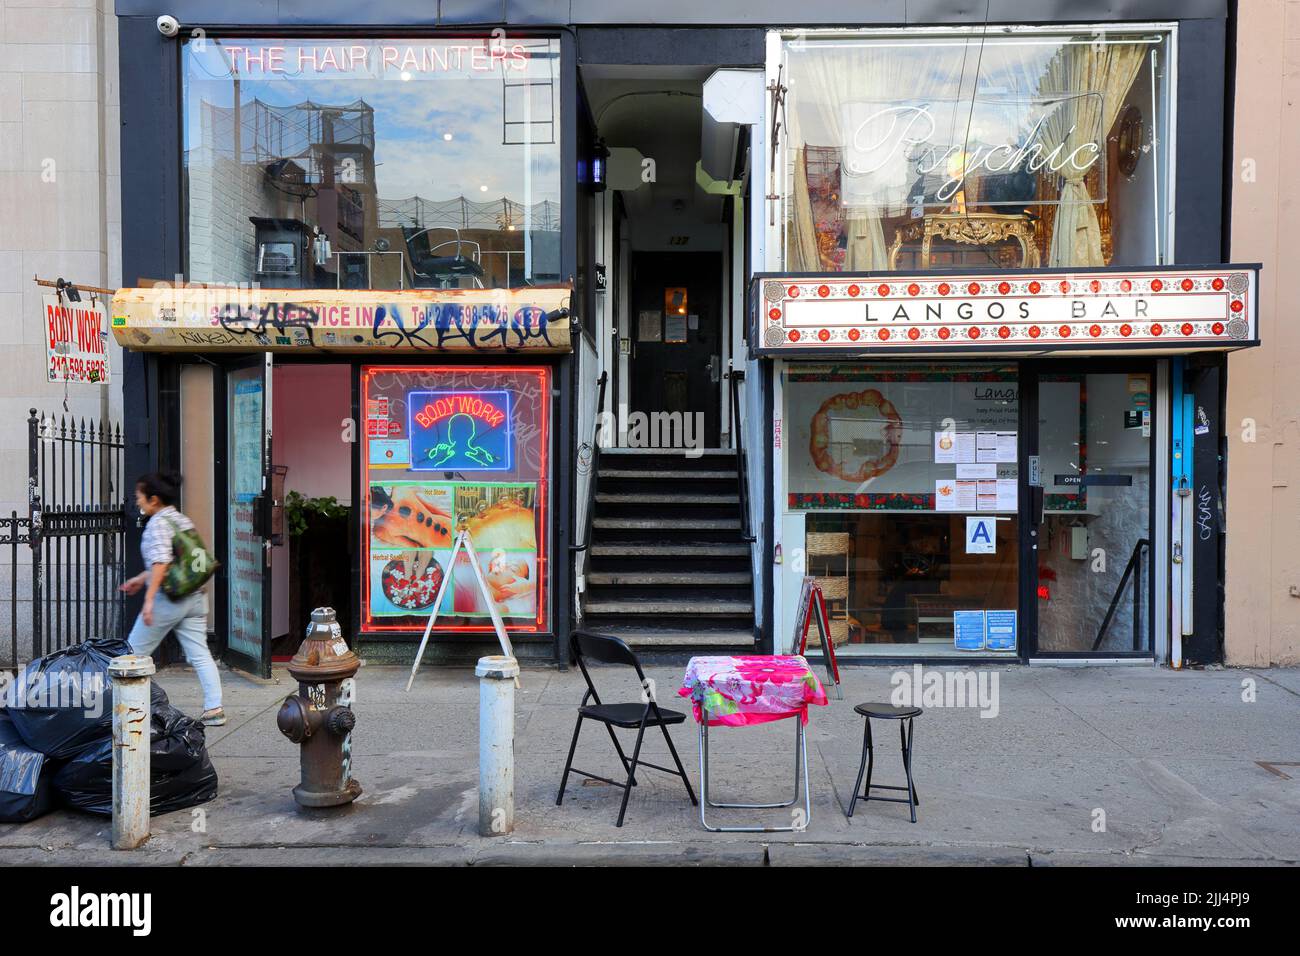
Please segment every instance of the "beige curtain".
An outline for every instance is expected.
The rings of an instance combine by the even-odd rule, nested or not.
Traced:
[[[847,101],[923,99],[943,92],[953,83],[960,58],[960,48],[921,44],[909,46],[875,46],[856,40],[851,45],[813,44],[791,57],[790,90],[787,111],[790,156],[792,161],[790,234],[787,239],[787,261],[791,270],[822,271],[806,171],[805,145],[844,146],[842,107]],[[842,268],[853,272],[888,269],[888,244],[881,222],[884,207],[857,206],[845,208],[845,256]],[[810,123],[816,122],[829,142],[823,144],[807,143],[800,117],[804,110]],[[904,190],[899,190],[898,203],[905,201]]]
[[[1043,151],[1049,153],[1061,145],[1060,156],[1068,155],[1100,134],[1102,148],[1126,95],[1135,81],[1147,53],[1146,44],[1113,43],[1065,44],[1048,66],[1041,85],[1042,94],[1067,96],[1042,126]],[[1067,162],[1058,172],[1063,181],[1048,253],[1048,267],[1103,267],[1101,226],[1085,182],[1087,170],[1080,171]]]

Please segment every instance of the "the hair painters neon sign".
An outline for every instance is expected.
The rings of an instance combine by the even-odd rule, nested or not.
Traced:
[[[474,391],[469,390],[415,391],[408,394],[411,470],[462,471],[510,471],[513,467],[512,393],[507,390]]]

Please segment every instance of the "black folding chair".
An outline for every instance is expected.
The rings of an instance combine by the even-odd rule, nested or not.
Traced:
[[[578,716],[556,803],[562,805],[569,772],[623,788],[623,795],[616,826],[622,827],[631,789],[636,783],[637,767],[648,767],[679,776],[683,780],[693,805],[698,803],[666,726],[685,722],[686,714],[658,706],[651,685],[645,677],[636,655],[623,641],[615,637],[576,630],[571,637],[571,649],[588,687],[578,711]],[[605,725],[627,775],[623,783],[572,767],[575,750],[584,720],[593,720]],[[630,666],[635,669],[643,691],[643,703],[602,703],[586,665],[587,659],[601,663]],[[640,754],[645,728],[660,726],[676,766],[676,770],[640,760]],[[631,760],[626,757],[613,727],[638,730]]]

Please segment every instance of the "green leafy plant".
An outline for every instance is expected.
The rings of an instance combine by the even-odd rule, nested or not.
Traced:
[[[286,528],[290,536],[301,536],[308,528],[314,519],[333,520],[347,517],[350,512],[349,506],[340,504],[335,496],[317,497],[313,498],[304,496],[298,492],[292,490],[286,495],[284,508]]]

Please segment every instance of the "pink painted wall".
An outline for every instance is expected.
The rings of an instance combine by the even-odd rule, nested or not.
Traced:
[[[308,497],[333,496],[346,505],[351,503],[351,477],[352,457],[360,447],[343,439],[355,430],[346,428],[345,422],[351,415],[349,365],[287,365],[274,367],[272,389],[272,424],[273,464],[289,466],[285,481],[286,493],[292,489]],[[286,544],[272,550],[272,635],[278,637],[288,632],[288,574],[291,539],[286,538]]]

